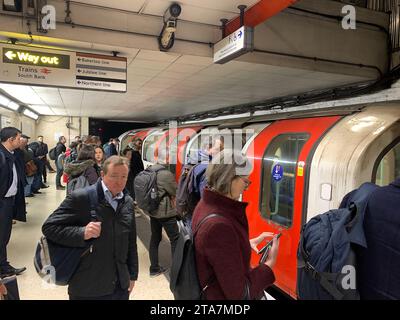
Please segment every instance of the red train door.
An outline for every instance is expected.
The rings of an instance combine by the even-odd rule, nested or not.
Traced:
[[[275,285],[289,295],[296,299],[297,259],[297,250],[303,219],[303,204],[307,196],[307,175],[315,146],[324,133],[341,118],[339,116],[276,121],[266,128],[256,137],[248,151],[248,156],[253,159],[254,170],[250,176],[251,184],[248,191],[244,193],[243,200],[249,203],[247,210],[249,225],[250,238],[254,238],[264,231],[278,233],[282,233],[278,258],[274,271],[276,278]],[[255,267],[261,258],[253,252],[251,262]]]

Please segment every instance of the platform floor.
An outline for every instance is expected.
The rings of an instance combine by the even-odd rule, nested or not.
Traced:
[[[27,198],[27,223],[16,222],[13,226],[12,235],[8,248],[8,259],[14,267],[27,267],[27,271],[18,276],[18,281],[21,300],[63,300],[68,299],[67,287],[63,287],[55,286],[51,287],[43,282],[36,272],[33,263],[33,259],[36,246],[41,234],[41,227],[46,218],[55,210],[65,197],[65,191],[56,191],[54,182],[55,174],[48,174],[48,180],[49,188],[40,190],[44,193],[35,196],[34,198]],[[166,300],[173,299],[173,296],[169,289],[168,274],[159,276],[154,278],[149,278],[149,269],[150,263],[148,253],[148,248],[150,236],[150,227],[148,218],[144,216],[136,218],[137,223],[139,266],[139,278],[131,295],[130,300]],[[169,242],[164,239],[160,245],[160,264],[169,268],[171,259]]]

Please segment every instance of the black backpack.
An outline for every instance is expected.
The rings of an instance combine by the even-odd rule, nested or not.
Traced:
[[[201,289],[198,277],[195,256],[195,251],[194,238],[200,227],[207,220],[214,217],[222,217],[217,214],[210,214],[202,219],[197,226],[193,234],[192,234],[191,229],[186,228],[182,221],[178,222],[180,228],[180,232],[175,251],[173,256],[170,277],[170,289],[174,296],[175,300],[199,300],[203,298],[203,295],[208,286],[208,285]]]
[[[161,199],[159,196],[157,184],[157,172],[168,169],[160,165],[156,165],[154,166],[150,166],[141,172],[135,177],[134,181],[134,185],[135,199],[139,208],[143,210],[147,214],[151,216],[155,214],[159,206]]]
[[[58,244],[54,242],[42,235],[37,245],[34,258],[34,264],[36,271],[41,278],[48,283],[62,286],[67,285],[79,266],[81,259],[92,252],[94,239],[86,241],[86,247],[69,247]],[[91,221],[98,221],[96,210],[98,203],[98,199],[96,185],[95,185],[87,189],[87,195],[90,208]]]
[[[181,217],[185,217],[187,215],[192,215],[195,208],[197,204],[200,200],[200,196],[195,192],[193,191],[193,187],[195,183],[194,178],[195,180],[194,170],[197,165],[192,165],[188,164],[183,167],[182,173],[179,179],[178,184],[176,196],[176,208],[177,212]],[[199,173],[204,175],[204,172]]]
[[[356,300],[360,298],[357,288],[357,259],[356,251],[358,246],[366,246],[363,228],[364,213],[371,193],[379,187],[371,183],[365,183],[359,189],[352,193],[346,204],[342,208],[331,210],[323,214],[318,215],[305,224],[302,230],[297,255],[297,292],[299,299],[310,300]]]
[[[55,161],[56,159],[56,147],[52,148],[49,152],[49,157],[50,159]]]

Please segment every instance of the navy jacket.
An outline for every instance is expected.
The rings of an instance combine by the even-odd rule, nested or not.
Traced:
[[[26,181],[25,170],[23,159],[23,155],[21,155],[17,149],[13,155],[0,143],[0,199],[0,203],[7,193],[12,183],[13,177],[13,164],[15,163],[18,176],[18,191],[15,197],[14,215],[14,219],[19,221],[26,222],[26,208],[24,194],[24,186]]]
[[[373,192],[369,200],[365,214],[364,221],[364,229],[368,248],[360,248],[358,254],[358,275],[357,280],[360,293],[361,299],[400,299],[400,208],[400,177],[395,181],[387,186],[379,188]]]

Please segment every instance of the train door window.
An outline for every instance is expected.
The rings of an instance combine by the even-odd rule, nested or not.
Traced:
[[[143,154],[143,159],[146,161],[153,163],[155,162],[155,149],[156,143],[158,140],[163,134],[162,132],[158,133],[153,134],[146,139],[144,143]]]
[[[376,175],[376,179],[375,183],[380,186],[384,186],[389,184],[395,180],[396,178],[400,177],[400,142],[399,142],[388,150],[381,159],[377,168]]]
[[[199,157],[199,151],[204,149],[212,145],[215,138],[219,136],[223,138],[224,144],[224,148],[229,149],[233,149],[241,151],[247,141],[251,138],[252,134],[251,130],[247,130],[236,129],[232,130],[228,129],[218,130],[214,128],[209,130],[207,129],[202,131],[202,133],[196,137],[190,147],[188,157],[193,160],[197,160]],[[199,160],[204,160],[203,158]]]
[[[120,152],[121,150],[121,152],[127,148],[132,141],[135,135],[137,134],[133,133],[130,133],[132,134],[128,134],[126,137],[125,136],[121,142]]]
[[[288,228],[292,225],[296,170],[299,155],[304,145],[309,138],[308,134],[298,133],[300,134],[287,134],[281,135],[273,139],[269,145],[264,155],[262,165],[262,180],[260,202],[260,211],[263,218]]]

